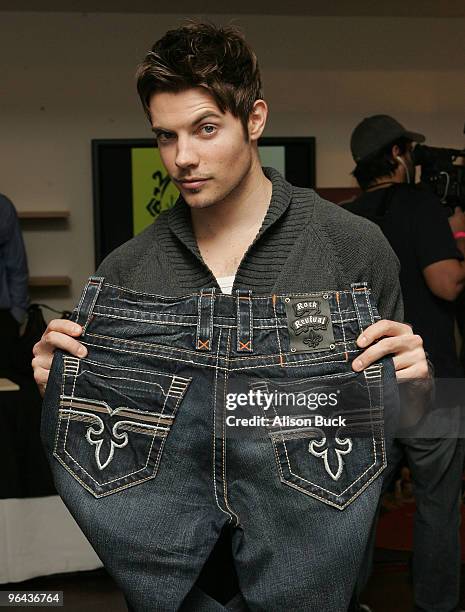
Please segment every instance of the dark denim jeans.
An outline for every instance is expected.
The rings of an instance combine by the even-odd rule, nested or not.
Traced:
[[[395,373],[390,357],[359,374],[352,371],[351,362],[359,353],[354,341],[362,330],[379,318],[368,287],[359,283],[346,290],[307,295],[257,297],[241,289],[233,296],[218,294],[213,288],[183,297],[148,295],[106,284],[102,278],[91,277],[72,318],[84,326],[82,341],[88,348],[88,357],[81,359],[56,351],[43,406],[42,437],[61,497],[135,611],[172,612],[183,607],[224,525],[231,524],[234,561],[243,598],[251,611],[281,612],[285,610],[344,612],[348,607],[378,501],[386,461],[385,398],[395,387]],[[293,410],[275,401],[269,406],[231,405],[232,390],[246,393],[260,389],[263,394],[283,391],[318,401],[294,408],[293,416],[321,416],[316,424],[284,421]],[[237,426],[235,416],[248,417],[270,416],[261,426]],[[394,399],[389,413],[398,409]]]

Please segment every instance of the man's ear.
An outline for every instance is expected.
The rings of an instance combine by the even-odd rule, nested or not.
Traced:
[[[265,127],[266,122],[268,113],[268,108],[266,102],[260,99],[255,101],[251,112],[249,116],[248,123],[248,132],[250,140],[255,141],[259,139],[262,134]]]
[[[391,152],[393,159],[396,159],[400,154],[400,149],[398,145],[396,144],[392,146]]]

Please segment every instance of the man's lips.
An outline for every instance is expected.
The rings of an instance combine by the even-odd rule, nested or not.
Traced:
[[[203,186],[209,179],[207,178],[199,179],[201,178],[196,178],[194,179],[188,179],[180,180],[176,179],[176,181],[179,185],[186,189],[197,189]]]

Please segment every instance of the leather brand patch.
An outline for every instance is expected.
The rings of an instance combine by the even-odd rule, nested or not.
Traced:
[[[334,335],[331,321],[329,301],[327,294],[321,294],[300,297],[296,298],[286,297],[285,302],[291,352],[310,352],[330,349],[334,348]]]

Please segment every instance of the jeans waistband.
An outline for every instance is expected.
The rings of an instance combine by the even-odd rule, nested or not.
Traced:
[[[105,282],[103,277],[92,276],[88,280],[72,319],[81,324],[85,331],[94,313],[120,319],[128,318],[142,322],[191,324],[196,327],[196,351],[210,351],[214,327],[218,325],[235,327],[236,350],[240,352],[254,352],[254,329],[286,327],[289,323],[289,305],[296,307],[296,301],[303,314],[320,311],[314,305],[324,303],[333,325],[341,327],[344,341],[348,340],[344,331],[344,324],[350,321],[359,323],[349,329],[356,330],[355,336],[380,318],[367,283],[353,283],[347,289],[302,293],[274,294],[266,296],[253,294],[250,290],[237,289],[232,295],[219,293],[215,287],[205,288],[198,292],[182,296],[165,296],[139,292]]]

